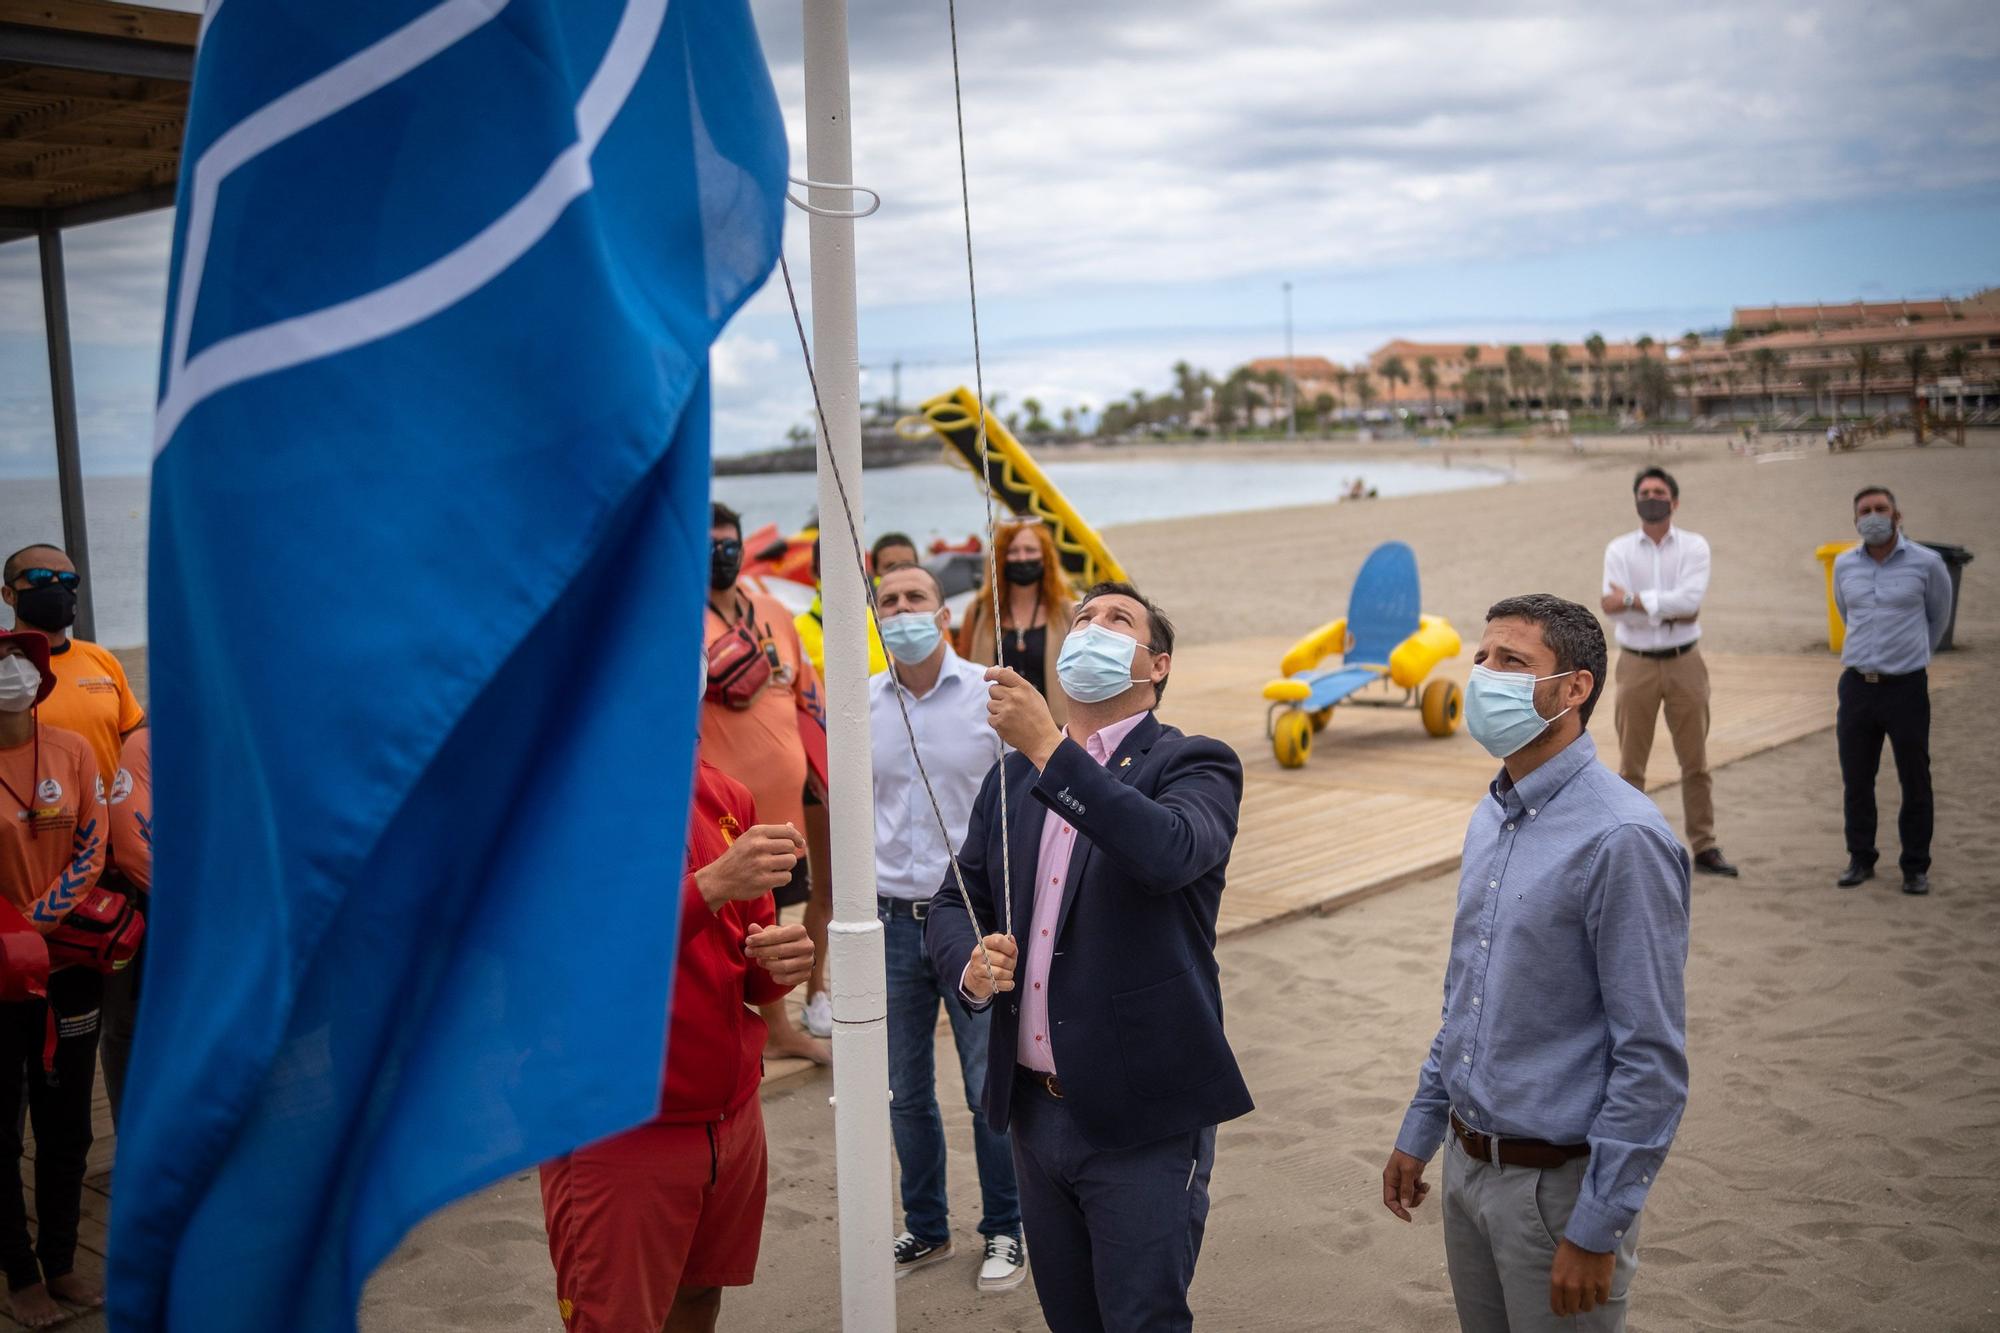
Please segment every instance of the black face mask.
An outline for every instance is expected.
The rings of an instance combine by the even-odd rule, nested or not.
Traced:
[[[1636,501],[1637,512],[1642,521],[1652,523],[1667,519],[1672,511],[1672,503],[1670,499],[1642,498]]]
[[[1030,560],[1026,561],[1010,560],[1004,564],[1005,576],[1010,583],[1017,586],[1033,586],[1040,583],[1044,576],[1044,562],[1040,560]]]
[[[710,588],[715,591],[727,590],[735,585],[741,570],[743,557],[741,541],[717,540],[711,543]]]
[[[54,584],[42,587],[17,590],[16,613],[17,619],[30,626],[49,632],[59,632],[67,629],[75,622],[77,610],[77,592]]]

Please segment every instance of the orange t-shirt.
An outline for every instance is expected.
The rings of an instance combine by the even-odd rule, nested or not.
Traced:
[[[137,731],[124,741],[121,765],[108,787],[107,798],[113,855],[118,869],[141,890],[150,890],[153,804],[150,771],[150,727]]]
[[[123,666],[112,652],[94,643],[71,639],[65,647],[52,647],[50,663],[58,685],[40,706],[38,714],[44,725],[74,732],[90,743],[100,775],[112,775],[119,767],[123,736],[145,721],[145,714],[132,692]]]
[[[97,881],[103,866],[107,839],[98,769],[90,746],[80,735],[43,724],[39,729],[39,765],[35,738],[0,752],[0,874],[0,890],[44,935],[52,931]]]
[[[818,676],[804,654],[792,618],[780,603],[764,594],[739,587],[737,595],[748,600],[755,635],[778,648],[780,666],[746,709],[706,699],[701,706],[700,734],[702,758],[750,790],[760,822],[790,825],[803,832],[807,756],[799,733],[798,710],[802,699],[818,705]],[[705,643],[711,643],[730,626],[711,609],[705,613]]]

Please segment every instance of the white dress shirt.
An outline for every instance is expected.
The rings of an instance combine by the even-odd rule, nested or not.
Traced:
[[[1649,651],[1677,648],[1694,642],[1702,635],[1698,621],[1687,619],[1698,613],[1710,579],[1710,547],[1699,535],[1671,525],[1664,539],[1656,544],[1641,528],[1616,537],[1606,546],[1602,592],[1608,594],[1614,584],[1635,595],[1633,608],[1613,615],[1615,639],[1622,648]]]
[[[946,642],[939,680],[921,697],[897,684],[893,671],[878,672],[870,681],[870,719],[872,748],[877,894],[902,900],[930,899],[944,882],[951,853],[963,843],[978,792],[1002,748],[987,719],[988,691],[982,666],[964,660]],[[949,848],[925,792],[897,701],[899,692],[908,708],[910,726],[948,832]]]

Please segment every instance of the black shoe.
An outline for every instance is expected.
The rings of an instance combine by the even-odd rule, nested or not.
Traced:
[[[1902,893],[1915,896],[1927,895],[1930,890],[1927,874],[1920,872],[1906,875],[1902,887]]]
[[[912,1233],[904,1232],[894,1241],[895,1272],[898,1279],[911,1272],[951,1258],[955,1252],[953,1242],[949,1239],[935,1245],[920,1241]]]
[[[1737,877],[1739,873],[1737,867],[1725,860],[1718,848],[1711,848],[1697,854],[1693,861],[1694,868],[1701,873],[1726,877]]]
[[[1838,888],[1853,888],[1874,877],[1874,867],[1857,861],[1851,861],[1845,870],[1836,881]]]

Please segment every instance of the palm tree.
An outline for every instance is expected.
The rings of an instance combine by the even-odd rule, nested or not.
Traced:
[[[1363,368],[1357,367],[1354,373],[1354,381],[1356,394],[1364,413],[1374,400],[1375,390],[1370,372]]]
[[[1526,404],[1526,397],[1523,391],[1523,384],[1526,377],[1527,359],[1524,349],[1518,345],[1508,345],[1505,350],[1505,371],[1510,402],[1518,399],[1524,408]]]
[[[1821,396],[1831,382],[1831,374],[1826,368],[1815,366],[1802,371],[1799,377],[1802,386],[1813,395],[1813,413],[1816,418],[1821,414]]]
[[[1030,434],[1045,434],[1051,429],[1051,425],[1043,416],[1043,404],[1034,397],[1023,398],[1022,407],[1027,416],[1026,429]]]
[[[1956,414],[1963,416],[1963,380],[1969,367],[1971,356],[1971,348],[1963,344],[1952,344],[1946,349],[1942,361],[1942,367],[1945,375],[1960,381],[1956,396]]]
[[[1339,400],[1344,403],[1347,385],[1351,372],[1345,367],[1335,364],[1332,373],[1336,394]]]
[[[1429,394],[1430,417],[1434,418],[1438,415],[1437,394],[1441,381],[1437,368],[1436,357],[1425,355],[1418,359],[1418,378]]]
[[[1387,384],[1390,410],[1394,414],[1396,402],[1396,386],[1398,382],[1407,383],[1410,379],[1410,372],[1400,357],[1392,356],[1383,361],[1377,372]]]
[[[1201,394],[1201,372],[1196,370],[1185,359],[1174,362],[1172,372],[1177,394],[1184,412],[1192,412],[1198,404]]]
[[[1336,402],[1332,395],[1323,392],[1316,396],[1312,405],[1319,429],[1324,433],[1328,430],[1330,421],[1335,410]]]
[[[1727,360],[1721,373],[1726,393],[1726,413],[1729,420],[1733,422],[1736,418],[1735,400],[1737,388],[1741,378],[1741,373],[1734,360]]]
[[[1600,412],[1604,409],[1604,377],[1607,354],[1607,343],[1600,332],[1593,331],[1587,338],[1584,345],[1592,367],[1593,389],[1593,407]]]
[[[1932,359],[1927,346],[1921,343],[1916,343],[1906,348],[1902,358],[1911,376],[1911,409],[1913,413],[1917,410],[1917,400],[1924,378],[1931,373]]]
[[[1858,375],[1859,382],[1860,414],[1864,420],[1868,414],[1868,402],[1867,397],[1869,380],[1882,366],[1880,349],[1872,345],[1863,345],[1851,350],[1850,358]]]
[[[1075,435],[1078,412],[1075,406],[1066,406],[1061,411],[1060,416],[1064,433],[1071,436]]]
[[[1570,397],[1567,364],[1568,351],[1566,345],[1561,343],[1550,343],[1547,349],[1547,374],[1549,386],[1549,406],[1567,409]]]
[[[1769,347],[1758,347],[1751,352],[1749,360],[1758,378],[1761,392],[1773,417],[1777,416],[1775,401],[1771,396],[1770,382],[1774,374],[1783,368],[1785,360],[1782,354]]]

